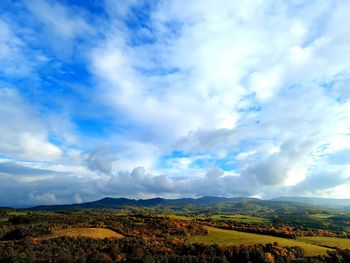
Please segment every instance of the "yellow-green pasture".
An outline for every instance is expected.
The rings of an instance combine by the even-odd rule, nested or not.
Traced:
[[[297,240],[257,234],[241,232],[232,230],[226,230],[210,227],[206,227],[209,231],[208,235],[204,236],[194,236],[189,239],[189,243],[201,243],[209,245],[210,244],[216,244],[224,246],[236,245],[245,244],[249,245],[256,244],[264,244],[276,242],[281,246],[290,246],[288,247],[298,246],[304,249],[306,255],[311,256],[324,254],[330,249],[321,246],[308,243],[301,240]]]
[[[335,247],[343,249],[350,249],[350,239],[341,238],[329,237],[303,237],[299,238],[299,240],[304,242],[316,245],[331,247]]]
[[[0,223],[4,223],[8,221],[8,218],[7,217],[3,217],[1,218],[0,219]]]
[[[166,214],[162,215],[162,214],[159,216],[163,216],[168,217],[173,219],[186,220],[205,219],[222,220],[226,220],[239,222],[250,223],[250,222],[265,223],[269,222],[268,219],[260,217],[248,215],[238,214],[219,214],[208,216],[201,215],[195,216],[190,216],[174,214]]]
[[[317,219],[327,219],[332,217],[336,215],[333,214],[311,214],[310,217]]]
[[[10,216],[13,215],[15,216],[24,215],[28,214],[27,213],[27,211],[12,210],[10,212],[9,210],[7,214]]]
[[[260,217],[248,215],[238,214],[229,214],[225,215],[215,215],[211,216],[212,219],[219,220],[228,220],[240,222],[249,223],[253,222],[260,223],[264,223],[268,222],[268,219]]]

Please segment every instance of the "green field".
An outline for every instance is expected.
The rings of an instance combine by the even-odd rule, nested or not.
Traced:
[[[324,246],[333,247],[337,247],[343,249],[350,249],[350,239],[339,238],[329,237],[301,237],[303,238],[299,238],[299,240],[312,244]]]
[[[330,218],[334,216],[334,214],[311,214],[310,217],[317,219],[326,219]]]
[[[212,219],[217,220],[227,220],[240,222],[247,223],[255,222],[256,223],[265,223],[270,222],[266,219],[261,217],[252,216],[248,215],[236,214],[229,214],[227,215],[215,215],[211,216]]]
[[[128,214],[124,212],[123,212],[115,212],[114,215],[119,216],[124,216]]]
[[[245,244],[249,245],[254,244],[265,244],[269,243],[278,242],[280,246],[290,246],[288,247],[298,246],[304,249],[307,256],[312,256],[316,255],[325,254],[328,249],[324,247],[308,243],[300,240],[296,240],[265,235],[254,234],[250,233],[240,232],[232,230],[224,230],[216,228],[211,227],[207,227],[209,232],[207,236],[194,236],[189,239],[190,244],[191,243],[216,244],[225,246]]]
[[[161,216],[165,216],[173,219],[184,220],[206,219],[221,220],[226,220],[239,222],[248,223],[254,222],[257,223],[269,223],[268,219],[260,217],[238,214],[234,214],[220,215],[220,214],[208,216],[201,215],[195,216],[189,216],[173,214],[166,214],[164,215],[159,215]]]
[[[8,218],[6,217],[2,218],[0,218],[0,223],[3,223],[8,221]]]
[[[27,215],[27,212],[25,211],[10,211],[9,210],[8,215],[16,215],[14,216],[23,215]]]

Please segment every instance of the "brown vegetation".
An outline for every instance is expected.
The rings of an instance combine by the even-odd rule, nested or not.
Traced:
[[[103,228],[68,228],[64,229],[56,229],[52,230],[52,235],[49,235],[50,238],[66,236],[64,237],[84,237],[101,239],[106,238],[123,238],[124,236],[111,230]]]

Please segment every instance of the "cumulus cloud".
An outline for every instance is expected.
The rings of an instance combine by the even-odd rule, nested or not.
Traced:
[[[24,194],[17,198],[22,201],[29,197],[34,202],[79,202],[109,195],[135,197],[157,196],[246,195],[272,196],[288,194],[331,195],[341,191],[348,195],[348,157],[350,146],[350,113],[349,72],[350,64],[349,27],[346,26],[348,3],[339,4],[328,1],[247,1],[243,2],[225,1],[138,1],[105,1],[99,6],[100,12],[98,18],[87,8],[55,1],[26,1],[25,11],[29,17],[36,16],[28,30],[32,33],[35,27],[44,36],[52,35],[52,41],[41,48],[48,52],[64,66],[67,57],[77,58],[79,77],[92,79],[89,87],[78,94],[88,94],[94,118],[104,120],[87,127],[78,120],[76,111],[65,112],[60,119],[57,114],[44,117],[22,92],[6,89],[0,90],[0,118],[6,125],[0,127],[0,152],[11,160],[0,164],[4,183],[9,189],[22,188]],[[0,22],[0,56],[9,66],[0,68],[4,72],[17,70],[13,58],[28,62],[28,36],[11,24],[9,16]],[[37,166],[18,164],[19,158],[38,162]],[[92,126],[101,127],[102,131],[90,137]],[[39,83],[47,87],[46,79],[39,77]],[[28,186],[23,184],[31,175],[33,179]],[[80,128],[81,134],[66,131]],[[60,54],[62,47],[67,47],[67,54]],[[43,161],[57,162],[45,166]],[[79,191],[69,185],[79,186]],[[33,43],[39,44],[40,36]],[[59,143],[52,139],[59,136]]]
[[[49,135],[48,130],[45,124],[41,119],[39,114],[33,109],[31,105],[24,100],[14,89],[0,89],[0,99],[2,103],[0,105],[0,119],[2,123],[6,123],[6,125],[2,125],[0,129],[0,151],[8,156],[32,160],[49,160],[47,161],[58,159],[62,154],[62,150],[58,147],[49,141]]]
[[[83,201],[79,194],[76,194],[74,197],[74,203],[78,203],[77,204],[84,202]]]
[[[29,175],[27,176],[36,175],[45,175],[50,174],[55,172],[51,170],[43,169],[31,167],[21,165],[13,161],[2,161],[4,162],[0,162],[0,173],[6,174],[19,175]]]
[[[128,196],[144,194],[164,194],[171,193],[175,191],[175,187],[174,182],[165,175],[154,175],[146,172],[143,167],[136,167],[131,172],[127,171],[122,171],[117,173],[110,176],[108,180],[100,184],[99,188],[101,192],[108,194],[117,194],[120,196]]]
[[[73,6],[69,7],[69,8],[59,1],[45,1],[37,0],[29,1],[25,0],[24,3],[27,9],[32,13],[31,18],[33,18],[40,23],[35,25],[37,30],[38,30],[46,37],[45,41],[47,41],[53,49],[56,56],[62,59],[78,56],[72,52],[79,52],[76,44],[88,36],[93,36],[97,28],[93,29],[87,21],[85,20],[83,10]],[[91,17],[87,11],[85,18]]]
[[[33,192],[29,194],[29,198],[38,203],[45,204],[53,204],[57,203],[57,201],[56,197],[54,193],[49,193],[49,192],[41,194],[40,194]]]
[[[78,11],[71,8],[67,8],[59,2],[55,2],[41,1],[35,0],[33,1],[25,1],[28,8],[34,13],[35,17],[44,23],[45,27],[52,32],[54,32],[60,36],[64,38],[70,39],[86,34],[90,30],[88,25],[82,18],[78,16],[73,14],[74,11]]]
[[[80,154],[83,164],[86,166],[91,170],[101,172],[106,174],[110,174],[112,169],[112,161],[116,159],[115,158],[111,156],[109,151],[108,148],[104,147],[100,147],[90,152],[84,152]]]
[[[333,169],[335,168],[324,171],[320,171],[306,178],[306,180],[292,188],[293,191],[304,195],[310,195],[314,190],[318,193],[325,190],[334,188],[341,185],[350,183],[348,176],[344,176],[344,171],[341,169]]]
[[[278,103],[280,89],[284,90],[294,85],[304,85],[311,81],[321,83],[347,68],[348,62],[343,56],[335,55],[331,49],[335,37],[333,21],[344,15],[337,6],[331,10],[329,24],[320,16],[331,6],[323,4],[312,12],[313,4],[307,5],[300,12],[296,5],[284,3],[273,4],[267,2],[243,4],[196,2],[190,4],[165,2],[159,5],[151,16],[145,29],[152,28],[152,42],[138,45],[131,45],[135,32],[123,27],[112,26],[101,46],[93,50],[91,59],[93,72],[102,81],[101,85],[107,101],[117,110],[126,113],[130,121],[143,124],[161,139],[165,136],[168,143],[192,132],[210,129],[224,132],[228,129],[236,128],[239,119],[244,118],[240,112],[242,108],[253,107],[257,104],[273,100]],[[313,25],[320,20],[326,25],[314,31]],[[346,54],[346,45],[340,45]],[[342,43],[346,43],[346,38],[341,38]],[[274,15],[268,15],[273,11]]]
[[[305,162],[308,161],[308,156],[312,148],[312,144],[309,142],[304,142],[302,143],[292,140],[284,143],[277,152],[270,155],[265,159],[261,161],[255,162],[250,167],[249,165],[243,173],[246,176],[255,176],[258,181],[265,185],[276,185],[286,183],[291,183],[295,184],[305,179],[305,174],[301,173],[297,174],[295,171],[304,172],[305,167],[308,167],[308,163]],[[293,182],[288,182],[288,179],[295,181]]]
[[[0,183],[2,187],[0,189],[0,206],[27,206],[43,204],[51,204],[56,203],[65,204],[85,200],[94,200],[103,196],[96,189],[96,179],[100,178],[92,172],[82,167],[71,165],[58,165],[54,163],[40,162],[19,162],[11,160],[7,160],[0,163]]]

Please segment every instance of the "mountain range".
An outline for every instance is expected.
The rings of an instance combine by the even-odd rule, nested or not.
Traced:
[[[268,200],[262,200],[257,198],[241,197],[227,198],[229,197],[221,197],[205,196],[196,199],[194,198],[166,199],[162,198],[140,199],[114,198],[108,197],[95,201],[76,204],[56,205],[42,205],[29,208],[33,210],[61,210],[70,209],[93,208],[119,208],[125,206],[137,206],[141,207],[164,206],[170,205],[175,206],[191,205],[195,206],[206,205],[214,205],[235,202],[241,202],[243,201],[255,203],[266,202],[276,203],[285,202],[299,203],[311,205],[338,207],[350,207],[350,199],[332,199],[308,197],[280,197]]]

